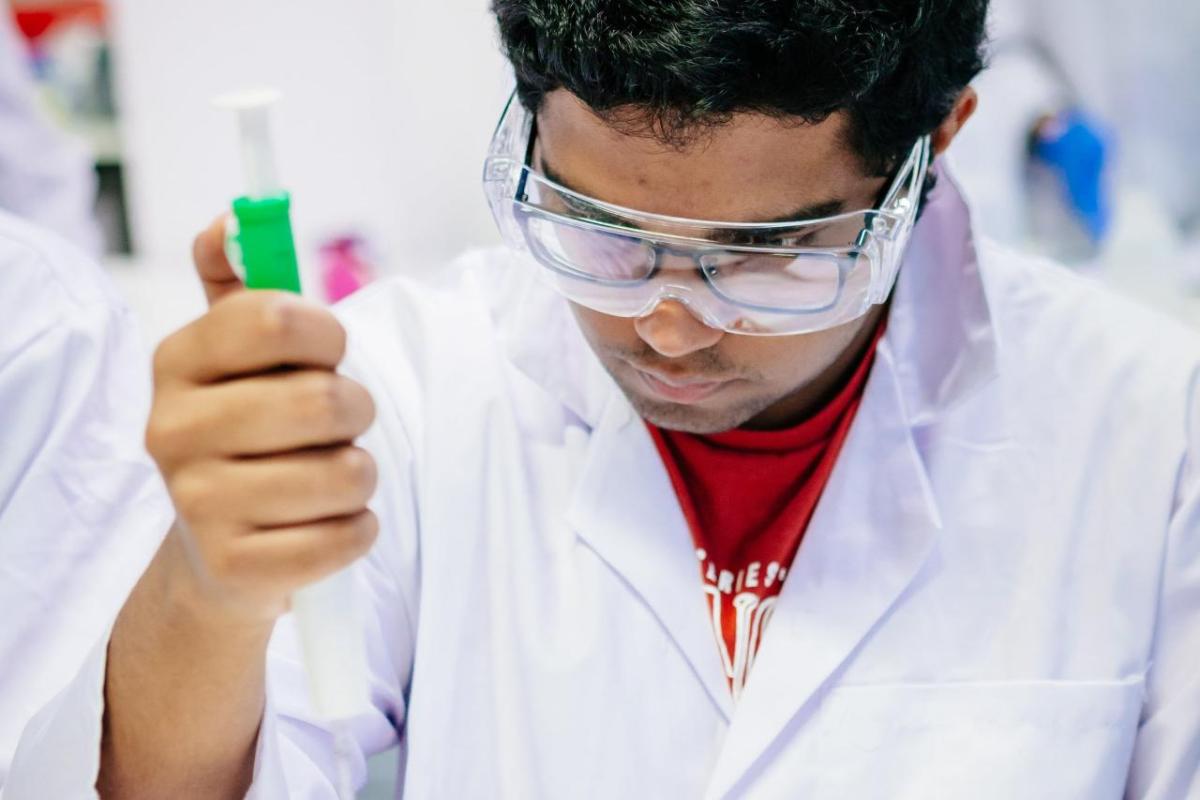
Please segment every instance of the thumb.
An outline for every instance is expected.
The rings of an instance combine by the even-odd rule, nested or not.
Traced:
[[[202,283],[209,306],[228,294],[242,289],[243,285],[227,258],[225,251],[225,231],[227,215],[222,214],[195,238],[193,245],[193,258],[196,271]]]

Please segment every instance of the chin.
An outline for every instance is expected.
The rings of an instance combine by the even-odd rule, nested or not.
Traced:
[[[719,433],[739,427],[755,415],[752,409],[721,407],[711,408],[700,405],[683,405],[651,399],[632,391],[621,385],[623,391],[636,413],[643,419],[659,428],[701,435]]]

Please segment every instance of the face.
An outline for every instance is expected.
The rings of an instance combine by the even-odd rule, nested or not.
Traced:
[[[816,125],[800,125],[754,114],[741,114],[680,147],[666,145],[645,130],[612,127],[569,93],[561,90],[549,93],[539,113],[534,165],[573,190],[608,202],[643,211],[688,218],[748,222],[789,219],[796,210],[818,207],[848,211],[871,208],[888,179],[866,174],[858,158],[845,142],[846,119],[838,113]],[[751,336],[731,334],[706,326],[679,303],[667,299],[646,317],[633,319],[610,316],[576,305],[572,309],[591,347],[638,412],[657,426],[696,433],[711,433],[739,427],[772,428],[793,424],[805,416],[851,367],[878,323],[880,310],[838,328],[792,336]]]

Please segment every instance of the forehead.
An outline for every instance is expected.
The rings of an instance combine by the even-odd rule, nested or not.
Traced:
[[[700,130],[682,142],[666,143],[645,124],[623,115],[618,125],[599,116],[569,92],[559,90],[548,94],[538,115],[538,138],[534,155],[577,191],[623,206],[680,217],[750,221],[772,219],[794,207],[840,199],[852,207],[863,191],[865,177],[859,160],[846,143],[846,118],[838,112],[818,124],[804,124],[751,113],[735,114],[728,122]]]

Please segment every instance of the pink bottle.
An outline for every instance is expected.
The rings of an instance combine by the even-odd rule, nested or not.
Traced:
[[[343,236],[332,239],[319,248],[319,257],[322,281],[326,298],[330,303],[334,303],[356,291],[374,279],[373,271],[363,256],[363,241],[355,236]]]

